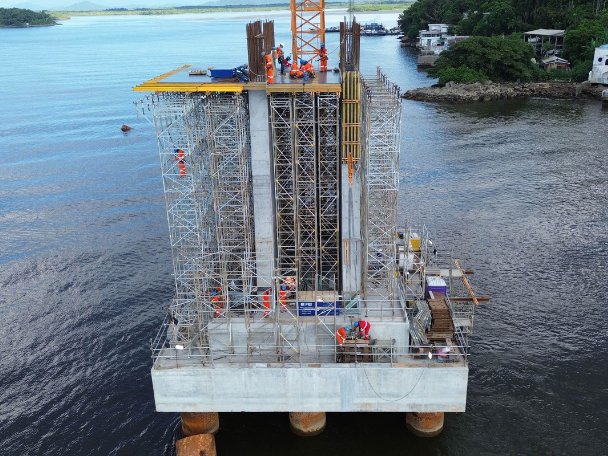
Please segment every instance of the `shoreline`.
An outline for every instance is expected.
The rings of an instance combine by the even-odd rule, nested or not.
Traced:
[[[116,9],[81,11],[50,11],[49,13],[57,20],[67,20],[74,16],[111,16],[134,15],[167,15],[190,14],[222,13],[231,12],[250,12],[252,13],[264,11],[290,11],[289,4],[287,3],[282,5],[248,6],[224,6],[192,8],[178,8],[172,7],[164,8]],[[352,13],[389,13],[397,11],[403,11],[408,4],[404,3],[388,4],[361,3],[356,6]],[[331,4],[331,6],[326,6],[325,11],[340,10],[348,11],[348,3],[342,4]],[[364,9],[369,6],[373,9]]]
[[[45,24],[25,25],[12,25],[6,26],[0,25],[0,28],[24,28],[39,27],[43,27],[60,25],[61,24],[54,23],[52,24]]]
[[[599,85],[592,85],[588,82],[579,83],[550,81],[549,82],[511,83],[495,83],[489,82],[481,83],[477,82],[467,84],[450,82],[443,86],[436,85],[429,87],[410,90],[403,94],[402,98],[411,100],[427,102],[460,103],[465,103],[523,98],[536,97],[559,99],[591,99],[602,100],[602,92],[606,87]]]

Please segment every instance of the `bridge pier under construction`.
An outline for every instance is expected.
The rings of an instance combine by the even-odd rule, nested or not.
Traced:
[[[216,433],[221,412],[288,412],[291,429],[299,435],[316,435],[326,427],[325,412],[407,412],[407,426],[418,435],[431,436],[441,432],[444,412],[465,412],[468,375],[468,338],[471,332],[474,304],[468,300],[450,301],[449,295],[458,296],[463,270],[438,266],[429,251],[430,240],[424,227],[398,226],[401,109],[399,89],[378,69],[375,74],[361,75],[358,66],[358,23],[342,23],[340,72],[321,73],[311,81],[277,77],[272,85],[252,70],[250,81],[218,81],[183,67],[135,87],[136,91],[153,91],[137,105],[156,127],[168,217],[176,292],[153,344],[152,379],[157,412],[181,412],[183,436]],[[191,440],[193,447],[212,444],[208,438]],[[269,32],[250,35],[275,40]],[[270,47],[251,38],[247,45]],[[257,23],[252,29],[261,30],[266,24]],[[369,334],[358,331],[366,323]]]

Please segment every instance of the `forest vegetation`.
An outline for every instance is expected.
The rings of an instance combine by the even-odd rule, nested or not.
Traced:
[[[449,51],[444,51],[428,75],[440,78],[441,83],[450,81],[467,82],[486,80],[500,81],[531,80],[565,77],[559,70],[550,75],[537,69],[530,59],[535,57],[534,48],[523,41],[523,32],[541,28],[566,30],[563,49],[559,55],[571,63],[572,70],[567,77],[576,80],[586,80],[591,67],[595,47],[608,43],[608,0],[419,0],[399,16],[399,26],[407,37],[414,38],[431,23],[444,23],[452,25],[450,32],[475,37],[455,44]]]
[[[0,27],[23,27],[28,25],[32,26],[45,25],[55,25],[55,21],[52,16],[44,12],[36,12],[31,10],[18,8],[0,8]]]

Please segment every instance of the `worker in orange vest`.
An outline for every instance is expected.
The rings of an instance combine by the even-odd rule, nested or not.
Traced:
[[[294,291],[296,290],[295,279],[292,277],[288,277],[284,279],[284,284],[288,290],[289,291]]]
[[[270,84],[274,83],[274,78],[273,61],[272,56],[263,52],[262,55],[263,56],[265,60],[265,64],[267,71],[267,82]]]
[[[215,311],[216,313],[216,317],[220,317],[221,316],[220,309],[220,305],[218,293],[215,291],[214,290],[211,294],[211,300],[214,304]]]
[[[313,66],[311,60],[307,61],[301,60],[301,65],[302,75],[303,75],[308,72],[308,77],[312,79],[315,75],[315,71]]]
[[[280,42],[280,45],[276,48],[277,60],[280,66],[281,70],[281,75],[285,74],[284,73],[285,63],[285,59],[283,49],[284,44]]]
[[[295,57],[294,60],[292,64],[292,68],[290,72],[290,76],[291,78],[295,78],[298,77],[299,70],[298,67],[297,60]],[[300,73],[301,75],[301,72]]]
[[[369,322],[365,321],[358,321],[354,323],[355,328],[358,328],[359,332],[359,334],[362,338],[364,335],[364,339],[367,340],[369,339],[369,331],[371,326]]]
[[[319,51],[320,63],[320,72],[325,72],[327,71],[327,67],[328,55],[327,50],[325,47],[324,43],[321,43],[321,46]]]
[[[347,326],[340,328],[336,333],[336,337],[338,342],[341,347],[346,339],[346,333],[351,329]]]
[[[282,285],[279,292],[279,300],[281,307],[281,312],[285,312],[287,310],[286,303],[286,297],[288,293],[287,289],[285,285]]]
[[[265,308],[265,311],[263,316],[265,317],[269,314],[271,306],[271,289],[269,288],[264,292],[263,297],[263,304]]]
[[[179,162],[180,176],[181,177],[185,176],[186,172],[185,163],[184,151],[181,149],[175,149],[176,154],[177,152],[177,156],[174,160]]]

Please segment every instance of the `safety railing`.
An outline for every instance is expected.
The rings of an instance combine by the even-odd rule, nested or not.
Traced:
[[[272,360],[267,355],[258,359],[247,351],[249,347],[245,345],[232,347],[233,353],[217,353],[209,354],[201,346],[197,349],[189,349],[157,340],[158,344],[153,347],[153,355],[156,368],[193,367],[230,366],[241,367],[245,365],[258,365],[262,364],[274,367],[285,365],[292,367],[306,367],[310,364],[325,366],[356,363],[388,364],[394,367],[403,367],[425,365],[430,366],[440,364],[447,366],[457,366],[468,365],[469,346],[463,345],[395,345],[391,343],[364,344],[353,341],[348,350],[343,346],[337,345],[306,345],[298,360],[290,359],[277,353]],[[337,360],[344,359],[347,354],[352,362],[341,362]],[[276,345],[277,352],[281,346]],[[324,356],[318,355],[325,352]]]

